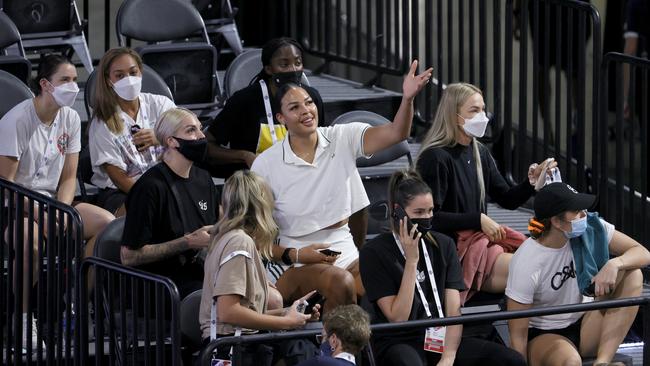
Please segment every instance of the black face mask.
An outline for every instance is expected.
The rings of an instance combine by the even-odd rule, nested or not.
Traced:
[[[198,163],[203,162],[207,151],[207,138],[203,138],[195,140],[188,140],[177,137],[173,137],[180,145],[177,149],[183,156],[194,163]]]
[[[302,81],[303,71],[297,71],[278,73],[272,75],[271,79],[275,86],[279,88],[281,86],[288,83],[292,83],[297,85],[301,85]]]
[[[424,234],[432,229],[432,218],[412,218],[410,219],[413,223],[418,225],[417,227],[418,231],[419,231]]]

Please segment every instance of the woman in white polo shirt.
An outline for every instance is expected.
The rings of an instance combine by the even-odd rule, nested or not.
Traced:
[[[81,134],[80,117],[72,107],[78,92],[76,68],[66,58],[56,55],[51,55],[43,58],[40,63],[38,73],[34,83],[35,98],[26,100],[15,106],[0,119],[0,177],[14,182],[32,190],[54,198],[66,204],[72,204],[76,187],[76,176]],[[79,212],[83,221],[84,239],[92,241],[115,216],[99,207],[85,203],[79,203],[74,206]],[[35,343],[36,326],[32,326],[32,339]],[[35,271],[39,255],[35,254],[33,267]],[[33,245],[36,254],[36,241],[29,243],[25,239],[25,245]],[[25,238],[29,229],[25,220]],[[24,283],[26,290],[31,288],[31,284]],[[30,268],[25,264],[26,272]],[[30,292],[24,291],[25,297]],[[23,325],[29,320],[24,319]],[[30,337],[23,332],[24,337]]]
[[[154,125],[163,112],[175,107],[175,103],[165,96],[140,92],[142,83],[142,60],[136,52],[128,48],[113,48],[104,54],[97,70],[97,75],[93,117],[89,129],[89,146],[93,172],[92,183],[101,189],[97,203],[111,212],[115,212],[122,207],[128,193],[135,182],[145,171],[157,163],[162,149],[153,132]],[[119,217],[124,213],[121,209],[116,213]]]
[[[392,123],[374,127],[361,123],[356,123],[326,127],[318,127],[318,110],[313,100],[304,89],[293,84],[287,84],[281,87],[276,94],[276,101],[280,107],[276,117],[288,129],[288,138],[266,150],[254,162],[251,169],[266,179],[273,191],[276,201],[274,216],[280,230],[279,245],[274,247],[274,258],[283,262],[283,270],[276,283],[278,289],[286,300],[294,300],[314,289],[318,290],[327,300],[324,310],[355,301],[355,295],[364,293],[358,270],[358,251],[354,243],[347,223],[350,215],[368,205],[369,201],[356,168],[356,159],[361,156],[369,156],[407,138],[410,132],[413,110],[413,99],[429,80],[432,74],[431,68],[416,76],[417,61],[413,61],[403,83],[403,98],[399,109]],[[326,248],[341,254],[326,255],[318,251]]]

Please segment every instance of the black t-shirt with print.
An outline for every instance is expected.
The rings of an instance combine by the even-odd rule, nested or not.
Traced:
[[[249,151],[255,153],[257,148],[260,131],[260,125],[267,124],[266,112],[263,100],[261,87],[259,83],[255,83],[234,93],[227,101],[222,111],[215,117],[208,130],[214,137],[219,145],[226,146],[232,149]],[[247,168],[246,164],[231,164],[215,165],[217,162],[210,162],[211,174],[220,177],[227,178],[236,171]],[[318,109],[319,127],[324,125],[324,110],[322,98],[316,89],[305,85],[304,88],[312,98]],[[274,123],[280,124],[275,117],[277,110],[275,103],[271,103]]]
[[[389,322],[377,304],[377,300],[387,296],[396,296],[400,288],[405,262],[404,258],[396,244],[392,233],[385,233],[376,237],[363,246],[359,255],[361,277],[365,288],[368,299],[372,305],[373,323],[384,323]],[[431,231],[437,243],[437,247],[427,241],[427,248],[432,265],[440,299],[444,305],[444,289],[455,289],[461,291],[465,289],[460,265],[457,255],[455,244],[451,238],[442,234]],[[379,355],[391,345],[401,343],[424,343],[424,329],[416,330],[395,331],[373,334],[374,345]],[[424,255],[420,249],[420,258],[417,271],[421,272],[420,285],[429,304],[431,314],[437,318],[437,311],[432,290],[426,268]],[[408,320],[426,319],[426,314],[418,291],[415,289],[413,302]]]
[[[188,178],[183,178],[177,175],[164,163],[160,163],[147,171],[139,178],[130,191],[126,203],[127,212],[122,244],[136,250],[147,244],[160,244],[178,238],[203,226],[215,224],[218,218],[219,202],[217,191],[209,174],[200,168],[192,167]],[[137,267],[143,270],[169,277],[181,288],[184,280],[200,280],[204,277],[202,267],[193,261],[196,250],[188,250],[180,255]],[[178,204],[163,171],[167,172],[177,190],[182,208]]]

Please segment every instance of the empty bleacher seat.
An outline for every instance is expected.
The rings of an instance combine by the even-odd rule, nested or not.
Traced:
[[[116,20],[116,29],[119,46],[125,46],[128,39],[135,39],[149,43],[137,49],[144,63],[151,66],[165,81],[174,96],[175,103],[192,109],[205,109],[214,107],[220,97],[221,91],[216,72],[217,56],[215,48],[210,44],[208,35],[201,16],[191,3],[181,0],[125,0],[119,8]],[[162,44],[157,43],[183,40],[198,34],[202,37],[203,42],[178,42]]]
[[[0,10],[0,69],[10,73],[26,83],[28,82],[31,74],[31,62],[25,58],[25,54],[20,34],[16,26],[6,13]],[[9,55],[8,48],[14,45],[18,48],[18,55]]]

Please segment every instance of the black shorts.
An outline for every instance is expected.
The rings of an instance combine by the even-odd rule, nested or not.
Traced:
[[[564,328],[557,329],[553,329],[543,330],[545,329],[532,328],[532,327],[528,329],[528,343],[536,337],[545,334],[555,334],[560,335],[568,339],[579,349],[580,343],[580,337],[582,317],[572,324]]]

